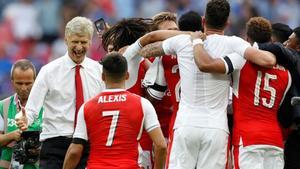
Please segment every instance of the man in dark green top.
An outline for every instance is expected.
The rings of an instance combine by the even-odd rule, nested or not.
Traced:
[[[0,132],[1,130],[0,139],[0,145],[2,149],[2,152],[0,160],[0,169],[6,169],[20,164],[12,161],[13,147],[16,141],[20,140],[21,133],[18,129],[16,125],[15,119],[15,115],[20,111],[22,107],[25,107],[30,91],[35,79],[36,75],[36,71],[34,65],[29,61],[24,59],[22,60],[18,60],[13,66],[11,70],[11,81],[14,88],[16,92],[15,94],[5,99],[0,101]],[[42,113],[41,109],[38,119],[30,126],[28,130],[32,131],[41,129]],[[25,164],[24,166],[20,166],[19,168],[28,169],[39,169],[38,164]]]

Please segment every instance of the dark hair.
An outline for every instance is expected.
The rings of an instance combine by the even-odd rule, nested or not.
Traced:
[[[217,29],[221,29],[225,28],[230,12],[230,5],[227,0],[212,0],[208,2],[206,7],[205,18],[207,26],[211,28]]]
[[[125,46],[133,44],[136,40],[145,34],[151,31],[152,21],[151,19],[135,18],[132,18],[128,19],[124,19],[120,21],[110,28],[105,32],[104,33],[102,37],[102,43],[103,47],[107,52],[108,45],[113,45],[113,50],[116,51]]]
[[[182,31],[194,31],[192,32],[199,31],[203,31],[202,23],[202,19],[200,15],[196,12],[194,11],[190,11],[186,13],[185,13],[180,17],[178,22],[179,28]]]
[[[101,63],[103,66],[103,73],[113,82],[117,82],[115,83],[122,81],[124,78],[128,69],[126,58],[119,53],[117,52],[113,52],[109,54],[108,54],[102,59]]]
[[[295,33],[297,40],[298,44],[300,44],[300,27],[295,28],[293,31]]]
[[[272,24],[272,36],[274,36],[278,39],[280,43],[284,43],[287,39],[288,41],[289,36],[293,33],[293,31],[288,25],[280,23],[274,23],[276,24]]]
[[[262,43],[268,42],[272,39],[271,38],[272,29],[270,21],[262,17],[254,17],[250,18],[246,25],[247,35],[253,42]]]
[[[26,71],[26,70],[30,69],[32,70],[34,75],[34,80],[36,77],[36,69],[34,65],[33,66],[32,62],[26,59],[23,59],[16,61],[13,65],[11,69],[11,73],[10,74],[12,81],[13,79],[13,74],[16,68],[20,68],[22,71]]]
[[[177,19],[177,17],[175,13],[169,12],[161,12],[152,17],[153,22],[153,26],[152,30],[158,30],[158,25],[162,23],[163,22],[168,21],[172,21],[176,23]]]

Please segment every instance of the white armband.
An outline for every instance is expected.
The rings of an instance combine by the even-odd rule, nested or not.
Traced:
[[[193,47],[198,44],[204,45],[203,44],[203,43],[202,39],[201,39],[197,38],[199,39],[194,39],[192,42]]]

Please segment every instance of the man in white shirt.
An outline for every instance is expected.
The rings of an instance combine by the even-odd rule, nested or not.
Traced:
[[[67,150],[71,142],[71,138],[74,130],[77,113],[79,108],[83,102],[91,98],[100,92],[104,87],[102,80],[99,78],[102,71],[102,67],[97,62],[92,60],[85,55],[91,45],[91,41],[93,34],[93,24],[89,19],[82,17],[76,17],[67,23],[65,30],[65,41],[69,51],[63,56],[53,61],[42,67],[37,77],[36,82],[33,86],[27,103],[25,108],[17,119],[17,124],[21,130],[26,130],[28,125],[29,125],[37,118],[39,110],[43,105],[44,109],[42,131],[39,139],[43,142],[40,157],[40,168],[44,169],[48,168],[55,169],[61,169],[63,165],[63,161]],[[81,162],[78,168],[85,168],[86,159]]]
[[[199,39],[192,42],[190,35],[178,35],[156,44],[152,44],[141,51],[141,54],[146,57],[165,55],[177,55],[181,80],[181,99],[179,104],[179,108],[174,128],[174,140],[170,155],[169,168],[176,169],[192,169],[196,168],[207,169],[224,169],[226,164],[228,136],[228,126],[227,122],[226,111],[228,100],[229,80],[229,76],[223,75],[208,74],[200,71],[195,63],[193,55],[193,45],[203,42]],[[205,28],[212,32],[217,40],[210,44],[212,51],[217,53],[221,56],[234,52],[238,53],[247,59],[252,60],[261,65],[273,64],[275,61],[272,54],[263,52],[251,47],[250,44],[237,37],[227,37],[223,35],[230,11],[230,4],[225,0],[211,0],[207,5],[204,23],[210,26]],[[256,61],[255,57],[261,58]]]

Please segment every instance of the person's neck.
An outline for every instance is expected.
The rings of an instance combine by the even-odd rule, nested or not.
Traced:
[[[19,98],[20,103],[22,107],[25,107],[27,102],[27,99],[21,99]]]
[[[111,83],[113,84],[106,84],[106,89],[127,89],[125,87],[125,83],[123,84],[115,83]]]
[[[220,35],[224,35],[224,28],[223,30],[211,28],[206,27],[205,30],[205,34],[208,35],[216,34]]]

